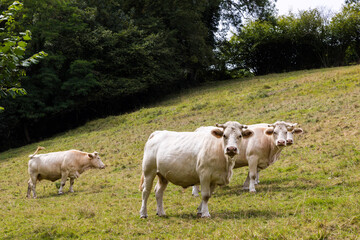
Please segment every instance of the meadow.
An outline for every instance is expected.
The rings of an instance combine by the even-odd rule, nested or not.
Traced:
[[[0,153],[0,239],[7,239],[360,239],[360,65],[347,67],[300,71],[212,83],[174,95],[159,103],[133,112],[91,121],[83,126],[33,144]],[[191,188],[186,189],[170,184],[164,193],[164,205],[167,217],[161,218],[156,215],[156,202],[153,192],[148,199],[148,219],[140,219],[141,193],[138,189],[141,173],[141,164],[144,145],[149,135],[156,130],[193,131],[198,127],[234,120],[244,124],[271,123],[280,120],[299,123],[305,133],[295,136],[295,143],[282,151],[280,159],[276,163],[260,173],[260,181],[255,195],[241,189],[247,174],[247,168],[235,169],[230,185],[217,188],[209,201],[210,219],[197,218],[196,209],[202,199],[191,196]],[[38,199],[26,199],[28,175],[27,170],[28,155],[34,152],[38,146],[46,147],[42,153],[74,149],[90,152],[99,151],[102,161],[108,166],[103,170],[88,170],[75,181],[73,194],[68,192],[69,182],[65,185],[65,195],[57,195],[56,183],[42,180],[37,186]]]

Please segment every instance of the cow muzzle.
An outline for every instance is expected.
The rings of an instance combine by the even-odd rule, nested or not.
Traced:
[[[279,146],[286,146],[287,142],[284,140],[277,140],[276,145]]]
[[[286,144],[287,145],[291,145],[295,142],[291,139],[287,139]]]
[[[232,158],[233,157],[238,153],[238,149],[236,147],[230,146],[232,147],[227,147],[226,150],[226,155],[227,155]]]

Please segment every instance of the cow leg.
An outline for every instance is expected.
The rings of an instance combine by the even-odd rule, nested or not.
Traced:
[[[257,173],[255,181],[255,185],[258,185],[260,183],[259,178],[259,174],[260,170],[258,170]]]
[[[158,174],[159,180],[155,188],[155,193],[157,204],[157,215],[161,217],[166,215],[163,206],[163,195],[164,191],[166,188],[168,184],[168,180],[163,177],[162,175]]]
[[[60,187],[59,190],[58,194],[60,195],[65,193],[63,191],[63,187],[64,187],[68,177],[68,173],[67,172],[63,172],[62,174]]]
[[[74,178],[70,178],[70,185],[69,192],[73,193],[74,192],[73,187],[74,181],[75,179]]]
[[[33,198],[34,198],[38,197],[36,195],[36,189],[35,191],[36,186],[37,176],[31,176],[28,182],[27,198],[30,198],[31,196],[31,190],[33,193]]]
[[[194,185],[192,188],[192,194],[194,197],[198,197],[199,195],[199,185]]]
[[[243,185],[243,190],[248,190],[249,189],[249,185],[250,181],[249,172],[247,176],[247,177]]]
[[[30,197],[31,190],[33,193],[33,197],[34,199],[37,198],[36,191],[36,185],[37,179],[37,175],[32,175],[31,174],[30,179],[28,182],[28,196]],[[29,190],[30,187],[30,192]]]
[[[249,162],[249,176],[250,180],[249,187],[249,191],[255,193],[256,191],[255,186],[255,182],[257,175],[257,163],[258,163],[257,159],[253,158],[250,158],[248,162]]]
[[[31,179],[29,179],[28,184],[27,194],[26,197],[28,198],[32,197],[30,196],[31,194]]]
[[[146,218],[148,217],[147,212],[147,201],[150,194],[153,182],[156,175],[156,169],[155,171],[149,172],[144,173],[144,180],[142,196],[142,204],[140,212],[140,218]]]
[[[200,181],[201,183],[201,189],[202,201],[198,209],[198,216],[200,216],[203,218],[210,218],[211,216],[208,209],[208,201],[211,196],[211,194],[215,187],[210,185],[209,183],[204,183],[204,181]]]

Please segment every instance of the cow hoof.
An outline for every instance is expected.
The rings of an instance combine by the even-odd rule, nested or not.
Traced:
[[[141,215],[140,217],[141,219],[145,219],[149,216],[145,215]]]
[[[257,190],[251,190],[248,192],[253,193],[254,193],[255,195],[256,191]]]
[[[199,197],[199,194],[191,194],[195,197]]]
[[[244,186],[243,189],[244,190],[249,190],[249,187],[247,186],[248,187]]]
[[[63,195],[65,193],[63,192],[58,192],[58,195]]]
[[[73,193],[74,193],[74,190],[71,190],[68,192]]]
[[[200,217],[203,218],[211,218],[211,215],[209,214],[204,214]]]
[[[156,213],[157,216],[162,217],[166,217],[166,214],[164,213]]]

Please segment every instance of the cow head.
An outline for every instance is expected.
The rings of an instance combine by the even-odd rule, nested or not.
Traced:
[[[237,154],[239,154],[239,149],[241,140],[243,137],[246,138],[250,137],[254,132],[246,128],[248,127],[237,122],[234,122],[230,121],[223,124],[216,124],[217,128],[212,130],[211,133],[214,136],[218,138],[222,138],[224,143],[224,154],[232,158]]]
[[[281,121],[278,121],[273,124],[269,124],[268,127],[271,127],[264,132],[268,135],[272,135],[274,139],[275,145],[279,147],[283,147],[291,145],[294,143],[293,134],[299,134],[303,132],[302,128],[297,128],[297,123],[289,123]]]
[[[286,122],[280,121],[278,121],[273,124],[269,124],[268,126],[269,128],[265,130],[265,134],[272,136],[275,144],[278,147],[285,147],[287,143],[287,132],[288,134],[287,126],[288,126]]]
[[[293,123],[286,123],[288,124],[287,129],[287,140],[286,138],[287,146],[293,145],[294,141],[293,135],[295,134],[299,134],[303,133],[303,130],[300,128],[296,128],[297,124],[298,123],[291,124]]]
[[[88,156],[92,165],[92,167],[102,169],[106,168],[105,167],[105,165],[101,160],[99,156],[98,152],[95,151],[94,153],[88,153]]]

